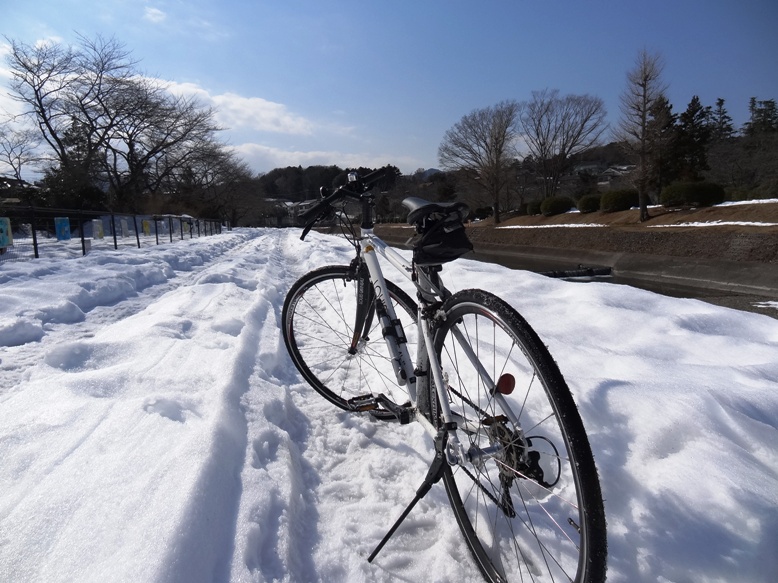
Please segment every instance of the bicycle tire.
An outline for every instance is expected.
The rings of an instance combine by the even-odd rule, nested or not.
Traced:
[[[348,403],[350,398],[372,394],[383,394],[394,403],[407,401],[407,394],[399,388],[377,317],[373,317],[370,332],[362,340],[356,355],[349,352],[355,321],[357,297],[356,276],[355,270],[348,266],[328,266],[313,271],[300,278],[290,289],[285,299],[282,314],[282,324],[284,342],[294,364],[302,376],[321,396],[341,409],[352,410]],[[415,354],[416,336],[416,305],[405,292],[390,281],[386,281],[389,295],[404,329],[410,354]],[[385,409],[370,411],[375,418],[390,420],[396,417]]]
[[[450,297],[441,307],[445,315],[434,333],[434,345],[443,369],[450,406],[458,421],[458,436],[466,450],[500,444],[503,450],[478,462],[445,467],[443,479],[452,509],[477,565],[486,581],[574,581],[578,583],[599,583],[605,580],[607,547],[605,518],[599,481],[588,439],[574,400],[549,351],[523,317],[504,301],[482,290],[463,290]],[[522,445],[514,426],[505,418],[497,420],[501,412],[492,391],[484,384],[452,331],[455,325],[494,383],[510,385],[509,373],[516,383],[512,394],[502,396],[512,404],[527,441]],[[537,457],[534,463],[519,462],[522,451]],[[430,382],[430,403],[438,404],[434,384]],[[431,413],[438,427],[443,423],[438,410]]]

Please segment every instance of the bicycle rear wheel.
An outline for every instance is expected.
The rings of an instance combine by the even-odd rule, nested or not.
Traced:
[[[407,401],[407,395],[398,385],[391,360],[375,310],[375,300],[370,308],[369,329],[361,332],[357,346],[352,348],[356,318],[358,289],[356,270],[348,266],[328,266],[308,273],[293,285],[286,297],[282,314],[282,324],[284,342],[297,369],[309,384],[327,400],[344,410],[351,410],[347,400],[358,396],[383,394],[396,404]],[[404,329],[410,354],[416,354],[416,304],[397,286],[387,280],[389,296]],[[395,416],[384,410],[370,412],[378,418],[389,419]]]
[[[482,452],[481,457],[457,466],[448,466],[443,479],[455,516],[482,573],[488,581],[573,581],[581,583],[598,583],[605,579],[607,545],[603,504],[595,465],[584,427],[568,388],[551,355],[530,326],[512,307],[493,295],[479,290],[467,290],[456,293],[443,304],[444,318],[435,332],[434,345],[441,361],[450,407],[457,422],[459,439],[470,452]],[[508,403],[519,423],[513,423],[499,402],[502,398]],[[439,404],[431,382],[429,402]],[[432,411],[439,427],[442,422],[439,411]]]

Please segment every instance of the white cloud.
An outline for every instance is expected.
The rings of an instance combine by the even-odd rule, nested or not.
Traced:
[[[9,44],[2,42],[4,43],[0,43],[0,77],[5,78],[10,77],[10,73],[5,64],[7,56],[11,53],[11,47]]]
[[[353,143],[354,127],[338,124],[331,121],[320,123],[289,111],[287,106],[258,97],[246,97],[230,92],[214,95],[196,83],[163,82],[171,93],[195,98],[204,105],[214,107],[216,111],[215,121],[226,129],[226,135],[242,141],[231,148],[256,172],[266,172],[278,167],[322,165],[336,165],[342,167],[380,167],[390,163],[402,169],[417,169],[421,164],[411,155],[393,155],[359,152],[350,154],[342,149],[322,150],[303,150],[263,145],[272,142],[272,138],[265,135],[255,137],[254,133],[259,132],[287,136],[303,136],[313,142],[339,143],[343,145]]]
[[[217,119],[228,127],[240,127],[257,130],[299,135],[309,135],[313,133],[315,124],[311,121],[303,117],[289,112],[286,106],[257,97],[244,97],[231,93],[213,96],[212,101],[218,110]]]
[[[11,53],[11,46],[6,43],[0,43],[0,122],[7,116],[12,116],[21,114],[22,110],[22,105],[10,96],[8,89],[12,76],[11,72],[6,65],[6,57]]]
[[[64,39],[62,37],[54,35],[50,35],[50,36],[36,40],[35,45],[36,48],[43,48],[43,47],[59,45],[64,43]]]
[[[146,7],[144,10],[144,19],[155,24],[158,24],[166,20],[167,14],[161,10],[151,7]]]
[[[259,97],[245,97],[229,92],[217,95],[212,95],[197,84],[189,83],[167,83],[168,90],[176,94],[195,96],[204,104],[213,106],[217,110],[216,117],[217,122],[229,129],[254,130],[293,135],[311,135],[317,126],[314,122],[302,116],[290,112],[285,105],[263,99]]]

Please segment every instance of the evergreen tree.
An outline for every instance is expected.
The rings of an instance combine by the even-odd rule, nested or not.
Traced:
[[[683,113],[678,117],[678,140],[677,140],[679,160],[681,167],[680,173],[682,178],[689,180],[701,180],[703,171],[709,169],[707,161],[707,147],[711,138],[711,127],[710,123],[711,113],[711,106],[702,106],[699,97],[695,95]]]
[[[660,95],[650,107],[647,125],[647,137],[649,144],[650,159],[648,179],[650,188],[656,192],[677,178],[678,174],[677,153],[676,155],[678,133],[676,125],[678,116],[672,112],[672,107],[665,95]]]
[[[749,103],[750,120],[744,125],[744,133],[748,136],[778,132],[778,108],[774,99],[759,101],[753,96]]]
[[[712,111],[710,122],[711,128],[711,140],[714,142],[724,141],[734,137],[735,132],[732,120],[724,106],[725,100],[722,98],[718,98],[715,107]]]
[[[62,132],[62,151],[66,153],[59,164],[52,164],[44,168],[43,186],[49,192],[48,201],[50,205],[68,208],[81,208],[93,210],[102,210],[106,204],[105,193],[98,187],[103,181],[98,162],[93,153],[88,126],[72,118],[70,127]]]

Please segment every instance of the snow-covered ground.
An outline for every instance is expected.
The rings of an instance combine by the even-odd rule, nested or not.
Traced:
[[[774,227],[778,225],[777,223],[765,222],[743,221],[727,221],[715,220],[717,221],[693,222],[680,223],[664,225],[649,225],[649,228],[663,228],[682,227],[686,228],[691,227],[710,227],[733,226],[758,227]]]
[[[566,227],[571,228],[595,228],[608,227],[604,224],[588,223],[561,223],[563,224],[540,225],[512,225],[496,227],[498,229],[542,229]]]
[[[649,225],[649,227],[654,228],[682,227],[686,228],[693,227],[710,227],[733,226],[758,227],[775,227],[778,223],[759,221],[726,221],[717,220],[713,221],[702,221],[673,224]],[[497,227],[499,229],[529,229],[566,228],[581,228],[606,227],[609,225],[596,223],[557,223],[548,225],[513,225]],[[778,199],[769,199],[725,202],[715,206],[725,207],[750,205],[759,204],[773,204],[778,203]],[[580,214],[579,210],[574,208],[567,212],[569,214]],[[660,205],[653,205],[648,208],[664,208]]]
[[[284,296],[295,279],[316,266],[349,260],[347,242],[313,233],[301,243],[298,230],[243,229],[211,237],[150,248],[100,251],[78,259],[50,259],[0,264],[0,582],[440,581],[479,581],[440,484],[421,502],[371,566],[365,559],[420,485],[431,458],[431,443],[420,427],[375,422],[369,417],[338,412],[301,381],[284,348],[278,324]],[[599,467],[609,531],[609,582],[775,582],[778,570],[778,320],[611,284],[566,282],[462,259],[444,269],[452,288],[481,287],[501,295],[522,312],[550,347],[578,402]]]

